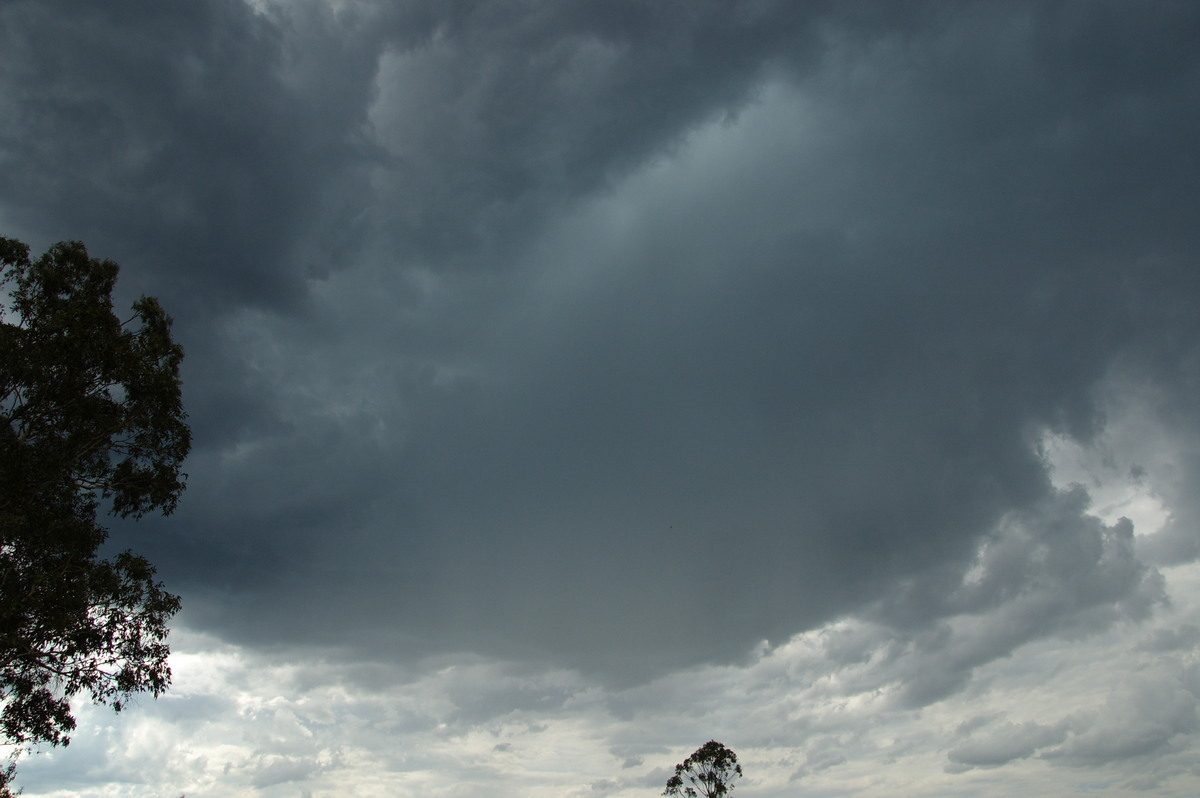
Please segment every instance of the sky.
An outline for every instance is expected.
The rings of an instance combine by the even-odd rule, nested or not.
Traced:
[[[745,771],[737,796],[1192,796],[1200,792],[1200,11],[1196,2],[864,2],[580,0],[3,0],[0,4],[0,232],[41,250],[66,239],[122,264],[117,305],[154,294],[174,318],[194,442],[186,494],[174,516],[111,523],[111,549],[144,553],[185,606],[173,625],[172,691],[116,714],[81,703],[72,745],[24,756],[19,777],[29,798],[186,796],[216,798],[630,798],[660,794],[675,764],[711,738],[735,750]]]

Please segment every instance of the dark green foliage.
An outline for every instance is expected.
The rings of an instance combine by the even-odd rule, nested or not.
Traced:
[[[191,445],[181,398],[179,368],[183,350],[170,338],[170,319],[153,298],[140,298],[124,323],[113,312],[111,296],[118,271],[117,263],[89,258],[82,243],[58,243],[34,263],[22,242],[0,238],[1,285],[8,295],[0,305],[0,585],[0,731],[12,744],[67,744],[75,724],[68,701],[80,692],[117,710],[136,692],[159,694],[169,685],[167,623],[181,603],[154,580],[154,568],[144,559],[127,551],[104,561],[97,554],[108,533],[96,520],[102,507],[121,517],[139,517],[152,510],[170,514],[185,486],[181,467]]]
[[[700,795],[710,798],[719,798],[732,792],[735,780],[742,776],[742,770],[733,751],[716,741],[709,741],[681,763],[675,766],[675,773],[668,781],[663,795],[696,798]],[[684,786],[685,778],[692,786]]]

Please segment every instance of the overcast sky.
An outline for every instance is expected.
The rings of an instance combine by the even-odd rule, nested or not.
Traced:
[[[27,796],[628,798],[659,794],[674,764],[713,737],[741,756],[740,796],[1196,796],[1200,787],[1200,4],[1192,2],[837,2],[682,0],[3,0],[0,4],[0,231],[40,250],[68,238],[122,264],[119,302],[158,295],[186,351],[184,396],[195,434],[188,491],[174,517],[113,525],[113,544],[146,554],[185,604],[174,628],[174,689],[118,715],[82,706],[72,746],[26,758],[21,773]]]

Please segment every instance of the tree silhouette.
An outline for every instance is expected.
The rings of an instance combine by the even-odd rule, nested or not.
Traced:
[[[732,792],[735,780],[743,775],[734,752],[715,740],[710,740],[689,757],[675,767],[675,773],[667,782],[663,796],[684,796],[688,798],[697,798],[702,795],[706,798],[720,798]],[[683,785],[685,778],[691,786]]]
[[[17,746],[35,743],[67,744],[75,722],[69,700],[80,692],[118,711],[135,692],[161,693],[170,683],[166,624],[181,604],[154,579],[155,569],[143,558],[127,551],[103,560],[96,555],[108,532],[96,520],[102,506],[116,516],[137,518],[154,509],[169,515],[185,486],[180,467],[191,446],[178,372],[183,349],[170,338],[171,321],[154,298],[143,297],[134,304],[132,317],[123,322],[113,312],[111,296],[119,268],[113,261],[92,259],[80,242],[59,243],[33,263],[25,243],[0,237],[0,284],[9,295],[0,299],[0,548],[0,732]],[[11,769],[0,772],[0,789],[11,779]]]

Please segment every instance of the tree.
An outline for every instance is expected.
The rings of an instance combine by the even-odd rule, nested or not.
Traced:
[[[170,338],[171,320],[153,297],[141,297],[126,322],[114,315],[111,296],[119,268],[113,261],[92,259],[80,242],[60,242],[33,263],[25,243],[0,237],[0,285],[7,293],[0,301],[0,459],[0,734],[17,746],[39,743],[66,745],[75,723],[69,700],[80,692],[119,711],[134,693],[160,694],[170,684],[166,622],[179,610],[180,600],[164,590],[149,562],[128,551],[103,560],[97,552],[109,533],[96,520],[102,507],[115,516],[139,518],[149,511],[173,512],[187,478],[180,469],[191,445],[178,374],[183,349]]]
[[[715,740],[710,740],[675,768],[675,773],[667,782],[663,796],[684,796],[692,798],[702,795],[706,798],[719,798],[732,792],[735,780],[743,775],[734,752]],[[685,777],[691,786],[684,786]]]

